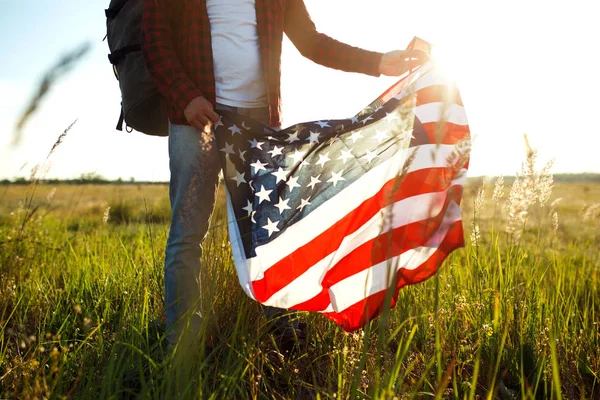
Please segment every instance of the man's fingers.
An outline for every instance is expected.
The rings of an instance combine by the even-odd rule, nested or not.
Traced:
[[[207,111],[206,116],[207,114],[208,119],[213,122],[217,122],[219,120],[219,116],[215,111],[211,109],[212,110]]]
[[[204,115],[197,115],[196,118],[202,125],[202,130],[204,126],[208,124],[210,122],[208,118]]]
[[[200,131],[203,131],[205,125],[200,119],[196,118],[194,120],[188,121],[191,125]]]
[[[410,50],[410,57],[421,61],[425,61],[429,59],[429,55],[425,52],[420,50]]]

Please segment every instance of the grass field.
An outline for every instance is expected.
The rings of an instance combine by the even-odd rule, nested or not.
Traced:
[[[357,333],[347,334],[319,314],[302,314],[301,319],[308,324],[309,343],[296,355],[278,353],[258,304],[246,297],[239,286],[228,245],[222,192],[205,247],[202,281],[206,344],[182,363],[168,355],[164,346],[163,261],[169,216],[168,191],[165,185],[0,185],[0,398],[229,398],[323,399],[486,398],[600,398],[600,184],[557,184],[550,196],[551,185],[541,180],[538,187],[527,187],[510,197],[508,184],[501,199],[493,181],[485,184],[483,196],[478,182],[467,186],[462,206],[467,247],[453,253],[436,276],[423,283],[402,289],[395,309]]]

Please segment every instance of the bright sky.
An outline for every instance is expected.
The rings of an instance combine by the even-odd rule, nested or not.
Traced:
[[[414,35],[436,44],[443,51],[461,90],[472,132],[476,137],[469,175],[512,174],[518,170],[523,156],[523,132],[527,133],[532,144],[539,148],[541,161],[556,158],[554,172],[600,172],[600,126],[594,119],[600,109],[600,53],[597,48],[600,31],[594,1],[508,0],[501,2],[466,0],[445,1],[367,0],[305,0],[319,31],[350,44],[382,52],[404,48]],[[47,177],[72,178],[91,171],[112,179],[169,180],[167,139],[115,131],[120,101],[118,86],[106,57],[104,9],[109,0],[4,0],[0,17],[0,179],[28,175],[32,167],[44,159],[58,136],[77,117],[78,122],[55,152]],[[284,125],[319,119],[351,116],[368,104],[393,82],[393,78],[374,78],[327,69],[302,58],[286,39],[283,60]],[[26,128],[20,146],[11,145],[15,123],[46,70],[62,55],[87,40],[93,42],[93,49],[71,74],[54,87]]]

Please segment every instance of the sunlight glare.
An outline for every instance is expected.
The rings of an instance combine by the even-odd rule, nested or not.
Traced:
[[[433,45],[431,53],[431,59],[435,64],[438,69],[443,73],[449,77],[453,79],[457,79],[460,73],[463,69],[463,65],[462,58],[455,52],[450,50],[449,48],[437,45]]]

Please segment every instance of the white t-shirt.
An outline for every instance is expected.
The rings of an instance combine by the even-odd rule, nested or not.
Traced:
[[[256,19],[255,0],[207,0],[206,4],[210,22],[216,93],[216,102],[233,107],[254,108],[267,106],[266,87],[262,69]]]

